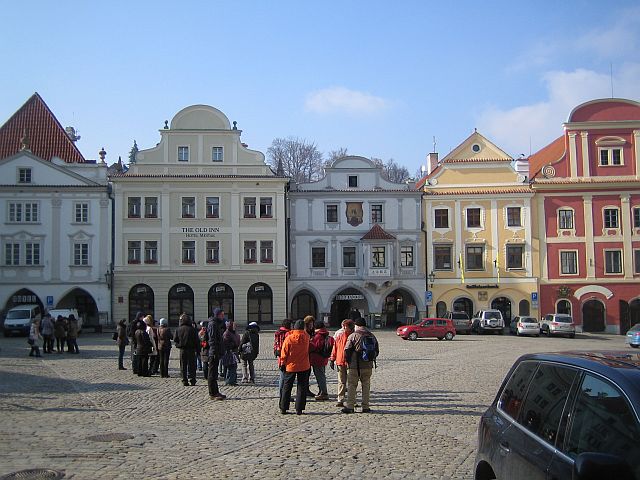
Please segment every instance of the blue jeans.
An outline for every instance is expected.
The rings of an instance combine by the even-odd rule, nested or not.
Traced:
[[[327,387],[326,372],[326,366],[313,366],[313,372],[317,382],[319,390],[319,395],[328,395]]]
[[[224,372],[225,384],[228,385],[236,385],[237,383],[237,364],[232,364],[234,365],[224,367]]]

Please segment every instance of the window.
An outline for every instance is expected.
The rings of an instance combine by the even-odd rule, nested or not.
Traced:
[[[623,165],[622,148],[600,148],[600,166]]]
[[[449,213],[447,209],[434,209],[434,224],[435,228],[449,228],[448,213]]]
[[[377,268],[381,268],[386,267],[386,251],[385,247],[372,247],[371,251],[372,253],[372,267]]]
[[[561,268],[560,273],[567,275],[573,275],[577,274],[577,251],[560,251],[560,263]]]
[[[5,246],[5,265],[19,265],[20,261],[20,243],[6,243]]]
[[[400,253],[400,262],[402,267],[414,267],[413,246],[402,246]]]
[[[18,183],[25,184],[33,183],[32,182],[32,169],[30,168],[19,168],[18,171]]]
[[[622,250],[604,250],[605,260],[605,273],[610,274],[618,274],[622,273]]]
[[[140,218],[141,212],[141,197],[128,197],[128,218]]]
[[[222,162],[223,160],[223,147],[219,146],[216,146],[212,147],[212,161],[215,162]]]
[[[256,263],[256,250],[257,246],[256,241],[244,241],[244,263]]]
[[[141,256],[141,241],[128,241],[128,264],[139,264]]]
[[[619,228],[619,223],[618,208],[606,208],[603,210],[604,220],[604,228],[615,229]]]
[[[640,207],[634,207],[633,210],[633,227],[636,228],[640,228]]]
[[[640,249],[636,249],[635,251],[634,249],[634,273],[639,274],[640,274]]]
[[[182,218],[195,218],[195,197],[182,197]]]
[[[465,270],[484,270],[484,246],[466,246],[466,259]]]
[[[434,245],[434,270],[452,270],[452,245]]]
[[[255,218],[256,216],[256,198],[254,197],[247,197],[245,198],[244,199],[244,218]]]
[[[195,264],[195,241],[182,241],[182,264]]]
[[[558,209],[558,225],[559,229],[574,229],[573,210],[567,209]]]
[[[507,245],[506,249],[507,263],[507,269],[523,269],[523,263],[524,245]]]
[[[263,218],[272,218],[272,198],[270,197],[261,197],[260,200],[260,217]]]
[[[481,227],[481,213],[480,208],[467,208],[466,212],[467,214],[467,228],[477,228]]]
[[[382,223],[383,221],[383,208],[382,204],[373,204],[375,205],[371,205],[371,222],[374,223]]]
[[[349,175],[348,178],[348,186],[351,188],[357,188],[358,186],[358,177],[355,175]]]
[[[206,262],[212,264],[216,264],[220,262],[219,251],[219,241],[206,241]]]
[[[145,197],[145,218],[158,218],[158,201],[157,197]]]
[[[25,246],[25,261],[26,265],[40,265],[40,243],[34,243],[28,242]]]
[[[622,457],[630,465],[634,465],[636,478],[639,472],[637,460],[640,456],[640,433],[634,413],[623,393],[615,386],[604,379],[586,372],[578,391],[572,415],[572,420],[565,444],[567,454],[574,459],[583,452],[592,452],[610,454]]]
[[[507,225],[510,227],[518,227],[522,226],[521,219],[521,207],[507,207]]]
[[[311,252],[312,256],[312,268],[325,268],[326,266],[325,251],[325,247],[313,247]]]
[[[219,197],[206,197],[206,218],[219,218]]]
[[[332,204],[326,206],[326,222],[329,223],[337,223],[338,221],[338,205]]]
[[[11,202],[9,205],[9,222],[22,223],[37,223],[39,220],[39,204],[30,202]]]
[[[356,247],[348,246],[350,247],[343,247],[342,252],[342,266],[346,268],[356,268]]]
[[[178,149],[178,161],[183,162],[188,162],[189,160],[189,147],[187,146],[179,146]]]
[[[566,401],[577,373],[575,369],[541,363],[534,375],[519,414],[518,422],[535,435],[554,446],[558,435],[563,435],[559,428]]]
[[[144,262],[147,264],[158,264],[157,248],[158,241],[144,241],[145,251],[145,255]]]
[[[89,219],[88,217],[89,211],[89,204],[85,202],[78,202],[74,204],[74,219],[75,223],[88,223]]]
[[[273,263],[273,241],[260,241],[260,263]]]
[[[526,393],[533,374],[536,368],[536,363],[524,361],[520,363],[510,378],[501,394],[498,404],[498,408],[514,419],[517,419]]]
[[[89,265],[89,247],[88,243],[75,243],[74,246],[74,257],[73,261],[74,261],[73,265],[78,266],[85,266]]]

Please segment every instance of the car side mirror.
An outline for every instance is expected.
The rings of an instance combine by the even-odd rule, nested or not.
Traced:
[[[572,480],[600,480],[606,478],[610,478],[618,480],[634,480],[635,476],[632,470],[625,460],[619,456],[603,453],[588,452],[578,455],[574,463],[572,475]]]

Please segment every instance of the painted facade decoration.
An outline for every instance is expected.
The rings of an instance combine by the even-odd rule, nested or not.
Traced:
[[[532,187],[536,195],[536,207],[540,220],[538,234],[542,241],[540,290],[542,314],[557,312],[570,313],[582,331],[595,332],[625,333],[629,328],[640,321],[640,165],[640,103],[619,99],[602,99],[584,103],[573,110],[564,126],[564,134],[549,145],[530,157]]]

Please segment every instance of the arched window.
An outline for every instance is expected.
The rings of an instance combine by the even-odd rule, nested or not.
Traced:
[[[181,283],[173,286],[169,291],[168,297],[169,311],[169,324],[172,326],[179,326],[179,318],[182,313],[187,313],[193,320],[194,316],[194,294],[192,289],[190,286]]]
[[[144,284],[137,284],[132,287],[129,292],[129,320],[134,319],[137,312],[142,312],[146,315],[152,315],[155,319],[154,304],[154,293],[151,287]]]
[[[226,317],[231,320],[234,320],[234,291],[229,285],[222,283],[217,283],[210,288],[208,294],[208,316],[212,315],[215,308],[221,308],[224,312]]]
[[[256,283],[250,287],[247,296],[247,322],[257,322],[258,324],[273,323],[273,311],[272,307],[273,301],[271,288],[267,285],[263,283]]]
[[[518,307],[519,312],[519,316],[529,316],[530,314],[530,304],[528,300],[527,300],[522,299],[519,303],[519,309]]]
[[[436,305],[436,316],[439,318],[444,318],[444,314],[445,315],[447,310],[446,303],[442,301],[438,301]]]
[[[565,314],[572,315],[572,309],[571,302],[567,300],[559,300],[556,306],[556,313],[561,313]]]

